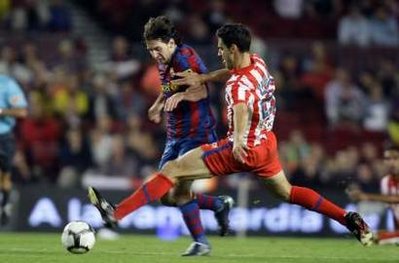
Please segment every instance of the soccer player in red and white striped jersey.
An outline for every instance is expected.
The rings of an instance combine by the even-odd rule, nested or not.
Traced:
[[[198,179],[231,174],[241,172],[251,172],[262,180],[267,189],[283,200],[295,204],[299,205],[327,216],[337,221],[348,228],[363,245],[371,245],[373,241],[373,235],[368,226],[358,213],[346,211],[309,188],[293,186],[287,180],[281,166],[278,155],[277,139],[272,130],[273,122],[276,111],[275,99],[273,95],[275,87],[273,79],[268,72],[264,61],[257,56],[250,53],[251,34],[249,30],[241,24],[228,24],[223,26],[217,31],[218,43],[218,54],[221,58],[225,67],[229,70],[230,77],[226,84],[226,96],[229,124],[229,129],[227,137],[212,144],[206,144],[192,150],[175,160],[169,162],[129,198],[123,207],[116,206],[115,210],[105,209],[93,202],[102,214],[104,220],[112,222],[119,219],[123,211],[133,211],[146,204],[161,197],[172,188],[178,179]],[[91,199],[100,201],[96,203],[108,204],[105,199],[98,195]],[[221,78],[216,74],[210,74],[209,77]],[[227,70],[223,70],[221,75],[226,75]],[[166,102],[165,108],[172,109],[168,107]],[[175,83],[183,84],[176,80]],[[112,207],[109,203],[106,207]]]
[[[376,237],[377,244],[399,244],[399,146],[394,146],[392,145],[384,150],[384,163],[387,171],[385,172],[387,173],[381,180],[380,188],[381,190],[381,194],[375,194],[365,193],[358,189],[352,189],[348,190],[348,194],[352,200],[357,201],[374,201],[389,204],[389,208],[391,209],[393,214],[395,227],[395,231],[390,232],[386,231],[379,231]]]
[[[245,133],[243,139],[249,148],[260,144],[262,140],[267,139],[267,133],[272,130],[276,110],[274,94],[275,87],[273,78],[269,73],[263,60],[254,54],[250,56],[252,66],[245,69],[237,69],[231,71],[232,75],[226,84],[226,99],[228,107],[227,113],[228,115],[228,124],[229,128],[227,136],[232,142],[234,131],[232,114],[234,114],[233,105],[241,102],[246,103],[251,112],[251,115],[248,124],[248,128]]]

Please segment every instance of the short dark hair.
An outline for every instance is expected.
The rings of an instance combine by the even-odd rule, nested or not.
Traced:
[[[145,41],[154,40],[160,39],[162,42],[167,43],[170,39],[174,39],[175,43],[178,45],[182,44],[181,43],[181,38],[176,29],[175,26],[171,20],[165,16],[159,16],[154,18],[150,18],[144,27],[144,31],[143,36]]]
[[[245,26],[244,25],[235,23],[236,24],[226,24],[221,27],[217,30],[216,34],[229,49],[233,43],[234,44],[235,44],[241,52],[246,52],[250,50],[251,40],[251,34],[249,29]]]

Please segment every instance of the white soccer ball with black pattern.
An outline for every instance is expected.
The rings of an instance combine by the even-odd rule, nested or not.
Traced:
[[[95,243],[95,230],[87,223],[83,221],[72,221],[65,226],[61,237],[61,241],[63,246],[70,252],[76,254],[82,254],[86,253],[92,249]]]

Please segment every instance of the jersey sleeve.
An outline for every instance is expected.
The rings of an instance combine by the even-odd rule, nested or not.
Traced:
[[[248,104],[250,96],[250,90],[248,86],[243,83],[239,81],[237,81],[231,84],[231,94],[232,104],[233,106],[239,103],[243,103]]]
[[[7,103],[9,104],[10,108],[24,108],[28,106],[28,104],[25,96],[22,90],[15,80],[10,79],[7,81],[8,93],[8,99]]]
[[[192,49],[186,48],[182,48],[181,52],[178,57],[177,62],[179,64],[179,68],[183,71],[192,70],[192,71],[200,74],[207,73],[208,71],[204,63],[197,53]]]

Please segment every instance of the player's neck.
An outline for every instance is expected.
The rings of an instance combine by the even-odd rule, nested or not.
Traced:
[[[251,60],[250,53],[246,52],[242,53],[237,54],[236,61],[234,68],[236,69],[240,69],[245,68],[251,65]]]

